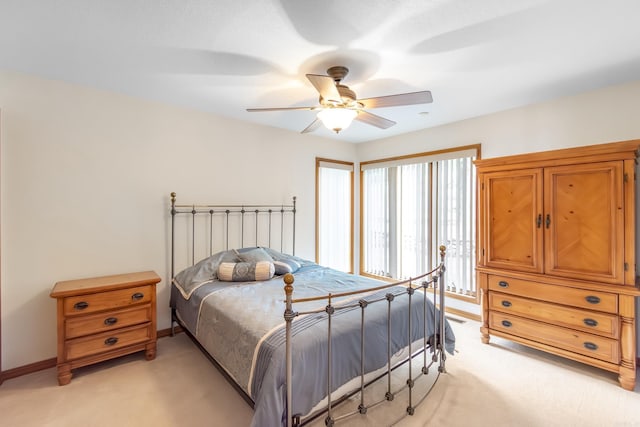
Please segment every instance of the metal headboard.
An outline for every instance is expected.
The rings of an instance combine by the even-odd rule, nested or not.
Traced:
[[[208,253],[212,256],[214,249],[214,238],[223,236],[225,250],[231,249],[230,244],[230,230],[240,233],[239,242],[237,239],[235,248],[244,247],[245,243],[255,246],[264,246],[283,251],[285,243],[288,221],[291,220],[291,255],[295,255],[295,229],[296,197],[294,196],[290,205],[280,204],[265,205],[261,204],[243,204],[239,205],[219,204],[176,204],[176,192],[171,192],[171,278],[175,277],[175,244],[176,216],[183,215],[191,218],[191,265],[200,260],[196,256],[197,218],[208,217]],[[215,228],[214,223],[214,218],[222,219],[222,228]],[[260,225],[267,228],[266,236],[261,240]],[[229,222],[233,218],[237,221],[235,225],[240,230],[236,230]],[[254,237],[252,241],[247,242],[244,240]]]

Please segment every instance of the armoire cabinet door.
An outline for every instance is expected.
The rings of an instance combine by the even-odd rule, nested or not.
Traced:
[[[484,173],[481,178],[481,215],[485,225],[482,240],[483,259],[486,266],[531,272],[543,272],[543,263],[542,190],[542,169],[527,169],[523,170]]]
[[[597,163],[544,168],[545,230],[545,273],[555,275],[611,283],[624,283],[624,194],[623,161],[612,161]]]

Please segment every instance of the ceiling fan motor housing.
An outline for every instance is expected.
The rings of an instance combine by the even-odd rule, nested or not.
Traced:
[[[357,100],[355,92],[350,89],[346,86],[345,85],[337,84],[336,86],[341,97],[343,103],[347,106]]]
[[[348,68],[344,66],[334,66],[327,69],[327,75],[331,77],[334,81],[339,94],[341,98],[341,106],[348,107],[356,107],[355,102],[357,99],[355,92],[351,90],[348,86],[340,84],[340,83],[349,72]],[[331,101],[328,103],[333,104]]]
[[[319,103],[324,106],[333,107],[358,107],[358,103],[356,101],[356,96],[355,92],[350,89],[346,86],[342,85],[335,85],[341,98],[340,103],[332,100],[325,100],[321,95],[319,98]]]
[[[338,83],[349,73],[349,69],[347,67],[343,66],[334,66],[327,69],[327,75],[328,75],[333,78],[333,80],[337,83]]]

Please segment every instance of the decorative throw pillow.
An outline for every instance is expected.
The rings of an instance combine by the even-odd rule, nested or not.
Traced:
[[[275,275],[283,275],[289,273],[293,273],[298,270],[301,266],[297,261],[290,259],[283,259],[279,260],[274,260],[273,262],[275,269]]]
[[[196,264],[181,271],[174,277],[173,282],[181,293],[185,299],[189,299],[192,293],[202,285],[211,281],[217,279],[217,273],[220,263],[225,262],[236,262],[240,261],[232,250],[218,252],[200,261]]]
[[[248,262],[256,262],[265,261],[272,262],[273,258],[263,249],[259,247],[246,251],[241,252],[235,251],[236,255],[241,261]]]
[[[274,274],[275,268],[273,263],[269,261],[260,261],[256,262],[237,262],[239,263],[224,262],[220,263],[217,274],[219,280],[224,281],[244,282],[251,281],[262,281],[271,279]]]

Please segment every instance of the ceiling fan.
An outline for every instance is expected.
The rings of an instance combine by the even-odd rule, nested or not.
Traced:
[[[332,66],[327,71],[327,75],[307,74],[305,75],[320,94],[318,106],[270,108],[248,108],[248,112],[282,111],[287,110],[319,110],[315,120],[300,133],[307,133],[313,131],[323,124],[329,129],[338,133],[349,126],[353,119],[382,129],[386,129],[396,124],[395,122],[371,113],[364,109],[370,109],[428,103],[434,102],[430,91],[423,91],[385,96],[362,99],[357,99],[355,92],[341,82],[349,71],[347,67],[341,66]]]

